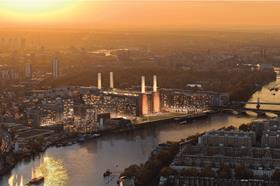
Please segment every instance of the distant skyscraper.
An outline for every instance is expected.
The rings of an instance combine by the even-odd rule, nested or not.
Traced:
[[[56,57],[55,56],[52,62],[52,74],[54,78],[58,78],[60,75],[60,63],[58,58]]]
[[[261,53],[262,58],[265,58],[266,56],[266,49],[262,48]]]
[[[30,78],[31,80],[32,76],[32,66],[29,62],[28,64],[25,64],[25,76],[26,78]]]
[[[114,87],[113,73],[114,72],[110,72],[110,88],[113,89]]]
[[[101,73],[98,73],[98,83],[97,81],[98,85],[97,86],[100,91],[102,87],[101,80]]]

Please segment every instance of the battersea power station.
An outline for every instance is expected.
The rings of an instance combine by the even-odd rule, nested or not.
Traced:
[[[153,85],[147,88],[145,79],[145,75],[141,77],[141,84],[140,88],[130,89],[118,89],[114,87],[114,75],[111,71],[108,86],[110,87],[102,87],[102,77],[101,73],[97,73],[97,87],[80,87],[80,92],[82,96],[83,104],[89,113],[110,113],[112,117],[139,117],[154,114],[159,114],[165,112],[179,112],[183,113],[196,112],[206,110],[210,107],[215,106],[221,106],[227,104],[228,100],[228,95],[211,91],[200,91],[167,89],[163,88],[159,89],[157,83],[157,76],[153,74]]]
[[[155,74],[153,77],[153,86],[152,90],[146,91],[145,75],[141,77],[141,90],[124,90],[118,89],[114,87],[114,76],[113,72],[110,72],[109,88],[102,87],[102,77],[101,73],[97,73],[97,88],[90,88],[86,87],[80,89],[83,96],[83,100],[88,109],[92,109],[92,111],[99,113],[110,113],[114,117],[134,117],[143,116],[149,114],[161,112],[160,95],[157,86],[157,77]]]

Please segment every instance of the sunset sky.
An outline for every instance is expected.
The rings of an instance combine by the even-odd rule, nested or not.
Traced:
[[[138,29],[136,28],[159,29],[163,28],[170,29],[190,29],[194,28],[211,29],[222,29],[255,28],[266,29],[275,28],[280,29],[280,2],[250,1],[245,2],[237,1],[171,1],[143,1],[129,0],[123,1],[113,0],[109,1],[105,0],[0,0],[0,27],[16,27],[40,27],[71,28],[88,28],[92,29],[115,28],[125,28]]]

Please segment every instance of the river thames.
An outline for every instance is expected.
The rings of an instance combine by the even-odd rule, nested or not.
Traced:
[[[207,119],[194,121],[193,123],[185,125],[181,125],[174,123],[166,124],[159,126],[146,128],[136,131],[126,133],[107,135],[84,143],[66,147],[52,147],[47,149],[46,152],[32,160],[19,163],[11,172],[0,179],[0,186],[23,186],[34,176],[42,175],[46,178],[42,185],[49,186],[75,186],[79,185],[84,186],[97,186],[116,185],[117,180],[119,173],[132,164],[145,162],[148,158],[151,152],[158,144],[163,142],[179,140],[195,134],[232,125],[237,127],[244,123],[248,123],[256,119],[256,115],[238,116],[223,114],[216,114],[211,116]],[[276,86],[280,81],[278,80],[266,86],[252,96],[251,100],[255,101],[259,96],[261,101],[271,101],[280,100],[280,95],[267,90],[271,87]],[[106,169],[110,169],[113,173],[112,177],[104,179],[103,174]]]

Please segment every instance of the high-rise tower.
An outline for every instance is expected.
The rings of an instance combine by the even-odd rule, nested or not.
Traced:
[[[58,78],[60,75],[60,62],[58,58],[56,57],[54,57],[52,63],[52,75],[54,78]]]
[[[26,63],[28,64],[25,64],[25,77],[31,79],[32,77],[32,65],[30,63]]]
[[[100,91],[102,87],[101,77],[101,73],[98,73],[98,79],[97,86]]]
[[[110,72],[110,88],[113,89],[114,87],[114,81],[113,76],[113,72]]]

